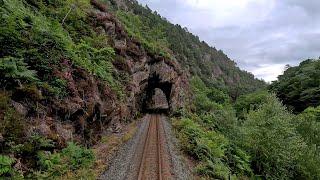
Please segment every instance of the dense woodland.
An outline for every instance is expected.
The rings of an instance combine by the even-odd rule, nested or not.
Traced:
[[[211,47],[179,25],[173,25],[158,14],[134,1],[126,1],[104,0],[110,9],[125,27],[128,34],[139,41],[150,54],[157,54],[164,57],[178,60],[183,68],[190,73],[190,85],[193,96],[190,104],[172,114],[171,120],[179,140],[181,150],[196,162],[195,175],[208,179],[320,179],[320,60],[306,60],[296,67],[289,67],[268,88],[265,82],[255,79],[253,75],[238,68],[235,62],[231,60],[221,51]],[[64,72],[64,65],[70,63],[75,67],[79,67],[98,78],[112,89],[121,101],[125,93],[122,86],[126,79],[114,68],[113,62],[117,60],[115,50],[104,42],[109,42],[108,37],[100,36],[92,29],[87,10],[92,8],[88,0],[77,0],[37,1],[31,0],[0,0],[0,42],[1,46],[0,53],[0,177],[20,179],[24,178],[43,179],[47,178],[54,179],[68,177],[85,179],[94,176],[90,170],[94,169],[95,156],[89,144],[72,142],[60,146],[54,138],[41,137],[38,133],[26,137],[23,132],[27,122],[10,103],[14,100],[28,102],[32,110],[28,113],[36,113],[40,104],[51,103],[68,96],[66,81],[56,72]],[[19,159],[28,166],[23,172],[15,167]],[[65,15],[71,9],[69,16]]]
[[[293,67],[288,66],[284,74],[279,76],[277,81],[273,82],[269,89],[275,92],[281,101],[286,104],[289,109],[297,113],[301,112],[307,108],[311,106],[315,107],[320,105],[320,91],[319,87],[320,81],[320,59],[312,60],[314,59],[309,59],[300,63],[299,66]]]

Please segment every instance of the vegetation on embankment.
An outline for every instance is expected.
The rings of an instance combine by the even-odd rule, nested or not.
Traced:
[[[90,9],[89,1],[84,0],[80,1],[57,1],[53,2],[28,0],[24,1],[11,1],[3,0],[3,4],[1,7],[1,25],[0,34],[2,46],[0,52],[1,64],[1,86],[8,90],[10,90],[25,84],[44,91],[50,95],[53,94],[59,97],[63,97],[67,95],[66,88],[66,80],[58,77],[55,73],[57,71],[63,71],[69,60],[77,66],[82,68],[104,80],[114,88],[119,89],[119,85],[112,76],[113,70],[112,62],[114,58],[114,51],[107,43],[107,37],[98,35],[92,28],[87,14]]]
[[[230,99],[225,93],[213,88],[209,88],[197,77],[193,77],[191,84],[194,92],[193,107],[191,111],[184,110],[175,118],[173,118],[173,122],[177,135],[181,142],[181,149],[196,160],[197,166],[195,172],[199,175],[206,178],[227,179],[245,179],[249,178],[274,179],[320,179],[320,170],[319,166],[320,158],[320,106],[316,107],[310,107],[298,115],[291,113],[279,100],[275,95],[266,91],[261,91],[241,96],[235,103],[231,103]]]
[[[112,63],[116,57],[113,49],[108,43],[108,37],[95,32],[88,13],[93,9],[88,0],[59,0],[55,1],[15,0],[0,0],[0,42],[1,46],[0,51],[0,162],[0,178],[48,178],[53,179],[68,176],[69,178],[94,177],[91,170],[95,160],[94,153],[84,146],[92,144],[92,130],[87,129],[76,132],[68,132],[68,124],[77,124],[70,117],[70,112],[63,111],[59,106],[67,107],[68,103],[62,103],[62,99],[69,99],[77,96],[74,83],[84,83],[78,79],[88,78],[100,85],[101,89],[108,90],[107,86],[111,89],[108,95],[117,94],[120,100],[123,95],[123,91],[119,76],[115,76],[115,69]],[[86,89],[81,89],[84,102]],[[64,140],[70,141],[74,138],[74,142],[65,143]],[[39,123],[40,129],[35,127]],[[64,136],[59,136],[58,131]],[[78,132],[83,136],[77,136]]]
[[[91,148],[101,137],[101,131],[104,127],[101,120],[102,114],[99,110],[100,104],[89,104],[96,101],[96,97],[102,96],[109,107],[105,108],[110,112],[119,108],[114,101],[121,101],[125,93],[123,86],[126,82],[128,74],[119,72],[114,66],[115,61],[126,62],[125,57],[117,58],[119,54],[111,47],[112,38],[97,32],[89,12],[93,9],[88,0],[59,0],[53,1],[39,0],[0,0],[0,81],[0,177],[11,178],[83,178],[94,177],[93,171],[95,158]],[[185,70],[192,74],[193,106],[184,109],[174,121],[184,151],[196,159],[199,164],[196,171],[202,177],[225,179],[229,177],[236,178],[288,179],[293,177],[303,179],[320,179],[319,132],[319,60],[307,61],[296,67],[290,68],[270,87],[289,108],[302,113],[294,115],[284,107],[274,95],[264,91],[254,92],[266,86],[265,82],[255,79],[252,74],[242,71],[221,51],[212,48],[181,26],[172,24],[148,8],[144,8],[133,1],[125,1],[126,8],[116,8],[116,2],[112,0],[103,0],[112,6],[116,16],[124,26],[131,40],[139,42],[148,53],[178,60]],[[76,141],[68,144],[64,141]],[[129,136],[120,141],[125,141]]]
[[[176,58],[183,68],[193,75],[198,76],[207,86],[222,89],[227,92],[234,99],[243,94],[251,92],[267,86],[264,81],[256,79],[251,73],[241,70],[237,67],[236,63],[221,51],[211,47],[203,41],[200,41],[198,37],[189,32],[186,28],[171,23],[160,15],[155,10],[154,12],[146,6],[145,8],[134,1],[124,0],[119,3],[119,1],[110,0],[106,0],[116,13],[119,19],[125,26],[126,30],[131,37],[138,39],[149,52],[167,57]]]

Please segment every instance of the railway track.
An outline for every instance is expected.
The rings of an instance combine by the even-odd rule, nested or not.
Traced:
[[[170,171],[170,164],[168,159],[168,155],[164,147],[165,140],[163,128],[160,117],[160,115],[156,114],[150,116],[148,128],[143,147],[142,155],[139,166],[137,179],[141,180],[150,179],[154,180],[156,179],[160,180],[167,179],[172,179]]]
[[[135,135],[118,151],[119,153],[112,161],[108,169],[99,179],[104,180],[152,180],[187,179],[191,179],[187,168],[183,167],[182,162],[177,158],[179,158],[173,149],[174,145],[170,136],[170,130],[166,121],[168,117],[163,114],[154,114],[147,114],[143,117]]]

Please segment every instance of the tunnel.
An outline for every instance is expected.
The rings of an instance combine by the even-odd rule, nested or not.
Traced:
[[[145,92],[145,96],[143,106],[143,111],[147,113],[167,113],[170,109],[170,100],[172,85],[172,83],[168,82],[162,82],[158,74],[154,74],[150,77],[149,77],[147,86]]]

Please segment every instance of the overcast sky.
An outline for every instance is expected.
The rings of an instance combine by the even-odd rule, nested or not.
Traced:
[[[320,56],[320,0],[137,0],[143,5],[147,4],[151,9],[156,11],[171,22],[188,28],[193,33],[212,46],[222,50],[242,68],[253,73],[257,77],[269,81],[275,80],[278,75],[282,73],[286,64],[297,65],[301,61],[308,58],[316,58]]]

